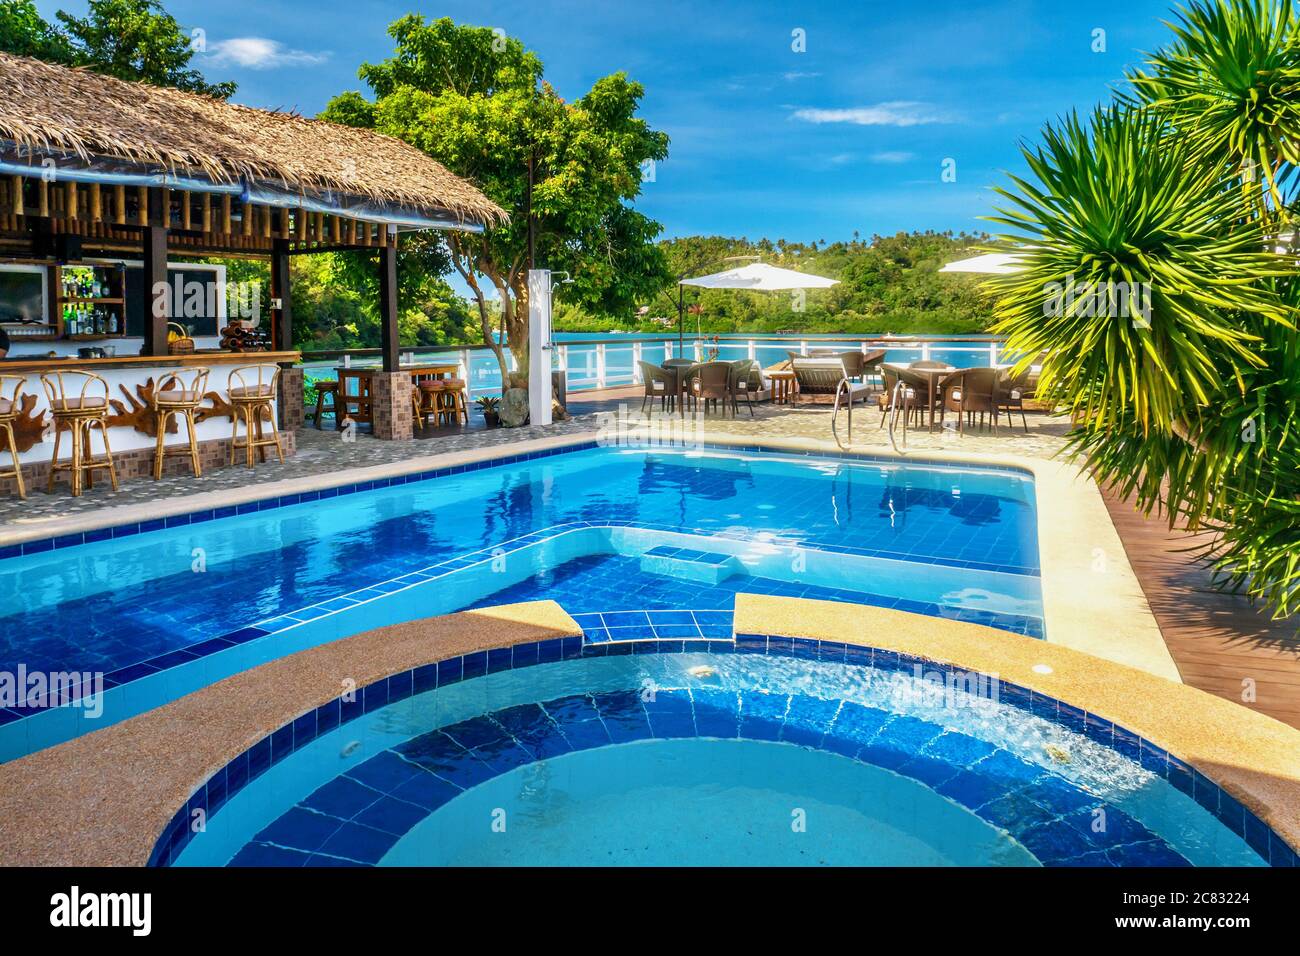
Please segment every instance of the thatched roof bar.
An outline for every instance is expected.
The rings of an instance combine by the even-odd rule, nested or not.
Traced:
[[[0,53],[0,138],[14,144],[7,161],[28,160],[28,175],[47,171],[31,164],[42,158],[54,159],[57,174],[69,181],[114,181],[72,179],[76,171],[114,166],[117,173],[147,177],[130,183],[239,195],[252,186],[329,205],[339,197],[351,198],[354,212],[332,209],[338,215],[365,213],[370,220],[388,222],[390,210],[410,228],[480,228],[505,221],[506,213],[471,185],[410,144],[375,132],[287,114],[253,109],[173,89],[127,82],[91,72]]]

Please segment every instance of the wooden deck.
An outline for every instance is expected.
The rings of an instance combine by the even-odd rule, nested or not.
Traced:
[[[1106,505],[1184,682],[1300,728],[1300,618],[1276,622],[1241,597],[1213,590],[1210,574],[1185,550],[1197,542],[1189,533],[1169,530],[1163,518],[1145,518],[1128,502],[1106,492]],[[1247,679],[1254,682],[1255,701],[1243,700]]]

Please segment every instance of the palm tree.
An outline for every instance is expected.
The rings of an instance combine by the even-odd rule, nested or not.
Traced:
[[[1099,480],[1132,495],[1143,510],[1167,509],[1169,519],[1216,532],[1204,550],[1229,585],[1243,589],[1284,615],[1300,611],[1300,339],[1293,326],[1300,300],[1294,253],[1278,255],[1282,224],[1289,218],[1300,127],[1300,28],[1291,2],[1197,0],[1177,18],[1174,43],[1148,59],[1148,70],[1131,75],[1132,91],[1084,121],[1074,117],[1044,129],[1042,146],[1024,149],[1033,180],[1014,178],[996,221],[1011,229],[1002,239],[1023,244],[1024,272],[990,280],[998,296],[997,325],[1026,356],[1050,349],[1043,375],[1045,391],[1075,415],[1069,451],[1087,461]]]

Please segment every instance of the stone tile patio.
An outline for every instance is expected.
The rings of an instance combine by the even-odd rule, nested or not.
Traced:
[[[362,431],[348,442],[336,431],[308,426],[296,432],[298,452],[283,465],[273,461],[250,470],[243,467],[213,469],[197,479],[189,475],[124,482],[117,493],[104,481],[77,500],[61,485],[50,495],[41,488],[30,490],[26,502],[11,497],[0,501],[0,528],[121,505],[137,504],[300,477],[337,473],[349,469],[474,448],[502,446],[532,438],[596,431],[611,415],[624,417],[629,429],[639,429],[647,420],[640,410],[641,390],[619,389],[571,396],[571,419],[548,426],[487,430],[477,416],[470,428],[427,429],[408,441],[381,441]],[[1029,431],[1004,426],[996,436],[988,432],[958,435],[954,429],[909,429],[906,448],[916,452],[936,449],[1009,454],[1048,458],[1060,452],[1069,420],[1030,413],[1028,417]],[[831,408],[828,404],[809,403],[796,406],[756,405],[753,418],[744,406],[735,418],[713,414],[690,423],[704,432],[759,437],[831,439]],[[855,414],[853,442],[844,446],[856,452],[891,450],[877,410],[859,408]],[[668,416],[654,410],[648,421],[662,424]]]

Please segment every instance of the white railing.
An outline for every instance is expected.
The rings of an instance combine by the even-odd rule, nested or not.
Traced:
[[[887,350],[890,362],[940,359],[957,366],[995,366],[1004,361],[1003,342],[990,338],[950,339],[876,339],[851,335],[825,339],[766,337],[686,339],[679,348],[676,339],[630,337],[600,340],[574,340],[556,343],[553,362],[555,370],[563,372],[568,392],[641,385],[639,361],[658,362],[684,355],[701,362],[715,349],[720,360],[752,359],[767,367],[786,360],[789,351],[806,356],[813,348],[864,351]],[[495,355],[485,347],[461,347],[452,349],[403,349],[403,361],[454,363],[471,396],[500,393],[500,369]],[[303,368],[314,378],[332,378],[345,353],[330,353],[319,358],[307,352]],[[375,350],[346,353],[354,366],[377,366],[380,360]],[[512,372],[519,368],[513,354],[506,350],[508,366]]]

